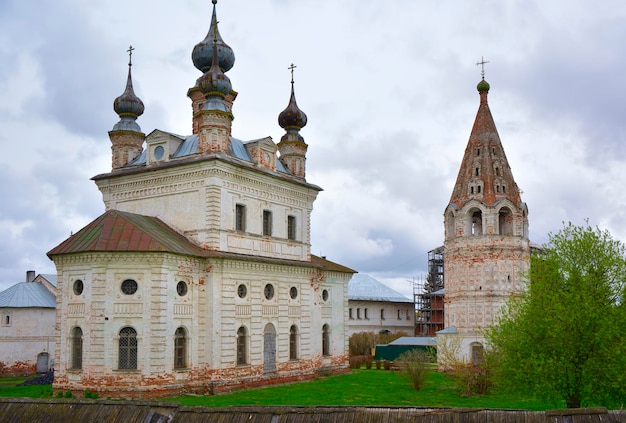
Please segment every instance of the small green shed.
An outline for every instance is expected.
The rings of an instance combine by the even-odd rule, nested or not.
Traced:
[[[427,351],[434,351],[436,355],[436,337],[401,337],[387,344],[375,345],[375,360],[386,360],[393,361],[404,352],[416,349]]]

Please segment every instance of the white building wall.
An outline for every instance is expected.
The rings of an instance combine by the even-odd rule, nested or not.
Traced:
[[[56,357],[55,342],[55,309],[35,307],[19,308],[8,307],[0,309],[1,322],[0,327],[0,362],[7,366],[12,366],[19,362],[23,362],[36,366],[38,354],[48,352],[50,364]]]
[[[404,332],[409,336],[413,336],[415,331],[415,316],[413,303],[386,302],[384,301],[372,301],[350,300],[348,306],[348,321],[349,335],[360,332],[373,332],[377,333],[382,330],[388,330],[393,333]]]

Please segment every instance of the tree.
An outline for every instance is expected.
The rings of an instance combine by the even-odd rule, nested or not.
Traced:
[[[548,243],[541,249],[532,253],[526,291],[509,302],[493,326],[486,331],[494,367],[500,384],[516,390],[555,401],[565,401],[568,408],[593,405],[620,406],[626,401],[626,304],[624,293],[626,277],[625,245],[612,237],[608,231],[590,227],[587,221],[587,226],[581,227],[569,223],[557,234],[550,234]]]

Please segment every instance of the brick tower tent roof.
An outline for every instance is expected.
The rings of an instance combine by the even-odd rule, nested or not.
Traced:
[[[488,206],[492,206],[498,201],[505,198],[520,207],[522,203],[519,190],[513,176],[494,122],[487,100],[489,85],[484,79],[477,86],[480,96],[480,104],[450,200],[450,204],[453,204],[460,208],[470,200],[475,199],[482,202]],[[469,187],[482,181],[480,193],[476,190],[472,193]]]

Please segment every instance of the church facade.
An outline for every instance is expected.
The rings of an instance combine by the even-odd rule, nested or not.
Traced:
[[[49,252],[58,272],[56,371],[53,389],[98,392],[102,396],[144,397],[184,392],[214,392],[311,378],[323,373],[347,370],[347,284],[354,271],[310,253],[310,217],[319,187],[306,181],[306,144],[299,132],[308,120],[295,101],[293,76],[288,106],[277,118],[285,133],[277,145],[270,137],[245,142],[231,136],[232,108],[236,95],[225,73],[234,66],[234,53],[219,34],[214,0],[212,22],[206,38],[194,47],[191,59],[201,75],[187,94],[192,102],[192,135],[182,136],[156,129],[146,136],[136,121],[145,108],[133,90],[130,65],[125,92],[113,102],[120,119],[109,133],[112,147],[112,171],[92,177],[102,194],[106,212]]]
[[[481,361],[484,344],[483,330],[493,322],[502,307],[512,295],[524,289],[523,274],[529,267],[530,249],[527,206],[521,199],[520,191],[514,179],[487,102],[489,87],[483,76],[477,87],[480,97],[480,104],[449,203],[444,213],[445,239],[444,243],[445,255],[444,267],[445,279],[444,313],[445,319],[445,328],[437,333],[438,348],[458,348],[458,358],[468,362]]]

